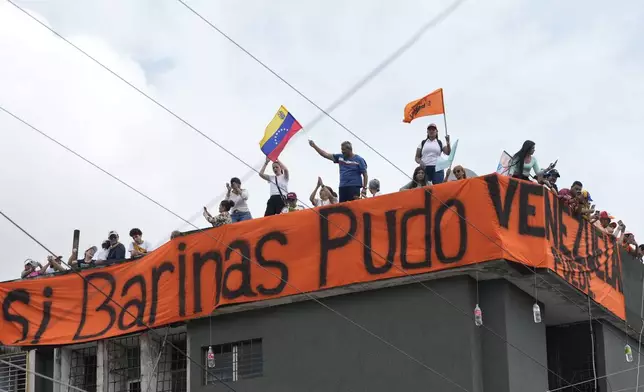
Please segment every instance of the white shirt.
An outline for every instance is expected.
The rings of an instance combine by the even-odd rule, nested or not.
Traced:
[[[272,175],[269,175],[270,193],[271,196],[276,195],[280,195],[280,189],[282,194],[285,198],[288,192],[288,180],[284,174],[277,176],[277,184],[279,184],[279,190],[276,184],[276,176]]]
[[[314,200],[314,206],[321,207],[319,206],[324,206],[333,204],[331,201],[331,199],[323,200],[317,198],[315,199]]]
[[[148,252],[151,252],[152,250],[152,246],[148,241],[144,240],[143,241],[141,244],[137,244],[139,247],[144,249]],[[134,249],[134,242],[130,242],[129,246],[128,247],[128,251],[131,254]]]
[[[242,188],[240,195],[236,194],[231,191],[228,200],[235,202],[234,206],[230,212],[249,212],[249,208],[246,202],[248,198],[248,191]]]
[[[438,143],[438,139],[434,139],[433,141],[427,139],[423,146],[421,142],[418,147],[420,150],[422,145],[421,156],[421,161],[427,166],[435,166],[442,152]]]
[[[298,205],[291,210],[288,205],[282,209],[281,213],[287,213],[302,210],[304,210],[304,207],[298,204]]]
[[[109,253],[109,249],[102,249],[102,248],[96,253],[95,260],[98,261],[103,261],[107,260],[107,257]]]

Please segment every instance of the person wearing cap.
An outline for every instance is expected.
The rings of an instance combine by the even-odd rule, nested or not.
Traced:
[[[603,232],[608,234],[612,234],[614,229],[610,226],[611,222],[614,217],[609,215],[607,211],[601,211],[596,214],[596,220],[590,220],[597,228]]]
[[[540,180],[539,183],[546,186],[551,189],[555,192],[559,192],[558,188],[556,184],[557,179],[561,177],[557,169],[550,169],[552,170],[547,170],[543,175]]]
[[[296,193],[292,192],[291,192],[287,194],[286,199],[286,204],[284,208],[282,209],[281,213],[287,213],[295,211],[303,210],[305,208],[300,205],[297,204],[297,197]]]
[[[110,245],[108,252],[107,261],[118,261],[126,259],[126,249],[124,245],[119,242],[119,236],[116,231],[112,231],[108,233],[108,238]]]
[[[128,250],[132,259],[143,257],[147,254],[152,251],[152,245],[147,241],[142,239],[142,232],[139,228],[134,228],[130,230],[129,234],[133,241],[129,245]]]
[[[247,202],[249,195],[247,190],[241,188],[241,180],[234,176],[226,186],[227,190],[226,199],[231,201],[234,203],[231,212],[231,219],[233,223],[249,220],[253,219],[252,218]]]
[[[353,153],[352,145],[348,140],[341,144],[341,154],[331,154],[318,147],[313,140],[309,140],[309,145],[321,156],[339,165],[339,176],[340,178],[338,190],[339,198],[339,203],[355,200],[366,196],[368,180],[367,165],[366,161],[358,155]]]
[[[371,181],[370,179],[368,186],[368,190],[371,195],[371,197],[373,197],[381,195],[380,188],[380,183],[378,179],[372,179]]]
[[[590,205],[593,200],[590,194],[587,190],[582,190],[579,196],[580,213],[584,218],[589,220],[591,215],[595,212],[595,205]]]
[[[437,171],[435,167],[442,152],[448,156],[451,152],[450,138],[448,134],[445,137],[446,145],[443,145],[442,141],[438,138],[438,127],[433,123],[427,127],[427,137],[421,142],[416,151],[415,158],[415,162],[425,169],[427,182],[434,184],[438,184],[444,182],[445,174],[443,170]]]
[[[97,251],[97,246],[92,246],[84,252],[84,256],[82,259],[78,259],[78,249],[73,249],[70,257],[67,263],[71,266],[76,266],[79,268],[86,268],[94,265],[94,261],[93,258]]]
[[[26,278],[30,278],[38,276],[44,273],[44,269],[40,263],[36,261],[31,259],[27,259],[24,263],[24,268],[21,274],[21,278],[25,279]]]
[[[337,194],[333,190],[333,189],[323,184],[321,177],[318,177],[317,185],[311,194],[309,199],[313,206],[318,207],[337,203]],[[319,198],[315,198],[317,193],[319,188]]]

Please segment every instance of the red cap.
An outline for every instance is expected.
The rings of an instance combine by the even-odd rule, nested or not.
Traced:
[[[599,218],[602,219],[614,219],[614,217],[610,215],[609,215],[607,211],[602,211],[600,214]]]

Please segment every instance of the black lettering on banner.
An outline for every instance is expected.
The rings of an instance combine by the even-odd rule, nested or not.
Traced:
[[[49,323],[51,319],[51,311],[52,301],[43,301],[43,315],[42,320],[33,340],[30,342],[33,344],[37,344],[46,330]],[[53,290],[50,286],[46,286],[43,291],[43,296],[50,299],[53,294]]]
[[[552,202],[550,198],[551,196],[551,192],[546,192],[544,196],[545,224],[545,231],[546,239],[550,241],[552,239],[555,248],[558,248],[558,243],[559,239],[558,232],[558,197],[553,195],[552,196]]]
[[[83,281],[83,296],[81,318],[78,328],[72,340],[78,340],[94,338],[102,335],[106,332],[111,329],[116,320],[116,313],[114,308],[108,304],[113,300],[113,296],[116,289],[116,282],[114,277],[109,272],[96,272],[87,275]],[[95,310],[95,312],[106,311],[110,317],[110,322],[106,325],[104,329],[96,333],[85,335],[80,334],[82,331],[86,322],[87,314],[87,307],[89,299],[89,286],[92,280],[102,279],[108,282],[110,286],[110,290],[105,299]]]
[[[241,240],[235,240],[229,244],[225,254],[226,261],[229,261],[232,254],[240,254],[241,260],[239,263],[235,263],[226,269],[223,277],[222,290],[223,297],[227,299],[235,299],[243,296],[248,297],[253,297],[257,296],[257,293],[253,291],[251,284],[251,246],[248,241],[239,239]],[[239,287],[233,290],[229,289],[228,280],[230,276],[234,271],[239,271],[241,274],[241,283]]]
[[[328,269],[329,253],[333,250],[343,247],[348,244],[355,234],[357,229],[357,219],[354,213],[348,207],[339,205],[321,209],[319,212],[320,216],[319,220],[320,226],[320,254],[319,277],[319,288],[326,286]],[[330,238],[330,224],[329,217],[335,214],[346,216],[350,222],[350,227],[347,233],[340,237]]]
[[[580,250],[582,236],[586,220],[579,216],[573,217],[577,227],[577,230],[575,234],[575,238],[573,243],[572,256],[573,260],[578,260],[580,257],[579,249]]]
[[[620,293],[623,294],[623,288],[622,273],[619,254],[619,245],[617,244],[617,240],[612,236],[610,240],[612,247],[611,258],[611,269],[613,273],[610,285],[615,289]]]
[[[599,257],[601,256],[602,252],[599,248],[598,243],[598,230],[591,230],[591,234],[590,238],[591,244],[591,248],[590,252],[588,256],[588,267],[590,271],[596,275],[600,279],[605,281],[605,275],[601,268],[599,261]]]
[[[118,325],[121,330],[126,330],[136,325],[141,327],[145,326],[144,321],[144,317],[147,293],[145,278],[141,275],[136,275],[129,279],[124,285],[121,292],[121,297],[125,297],[132,286],[138,284],[141,291],[141,298],[135,298],[125,303],[119,315],[118,321]],[[129,314],[128,309],[131,307],[135,307],[137,311],[136,316],[132,322],[126,325],[124,323],[125,316]]]
[[[558,217],[559,219],[559,250],[563,256],[568,258],[572,258],[572,254],[570,250],[566,247],[564,238],[567,238],[568,233],[567,228],[564,221],[564,214],[568,215],[568,206],[564,203],[559,203]]]
[[[27,338],[29,330],[29,321],[23,316],[10,313],[11,305],[15,302],[19,302],[29,306],[30,300],[30,295],[25,289],[16,289],[9,292],[6,296],[3,302],[3,316],[4,320],[10,323],[16,323],[20,325],[22,329],[21,338],[13,342],[16,343],[23,341]]]
[[[182,242],[178,246],[178,251],[180,252],[178,258],[179,280],[178,288],[179,310],[179,315],[183,318],[186,314],[186,263],[185,256],[184,252],[186,248],[186,244]]]
[[[149,319],[149,324],[151,325],[155,324],[158,303],[159,281],[165,272],[174,273],[175,268],[173,264],[169,261],[165,261],[157,267],[153,267],[152,272],[152,282],[150,314]]]
[[[501,202],[501,191],[499,181],[497,175],[488,175],[483,178],[487,184],[489,196],[494,206],[498,221],[500,226],[507,229],[509,228],[509,221],[511,214],[512,206],[512,202],[517,189],[518,184],[518,180],[509,179],[509,182],[503,204]]]
[[[387,272],[392,268],[396,251],[397,244],[396,227],[396,210],[390,210],[385,212],[385,217],[388,236],[388,249],[387,258],[382,266],[377,266],[374,264],[372,252],[372,227],[371,214],[367,213],[363,213],[364,239],[364,244],[363,248],[364,256],[364,262],[365,268],[369,274],[374,275],[382,274]]]
[[[454,199],[449,199],[443,204],[440,205],[436,213],[434,225],[435,247],[437,257],[440,262],[446,264],[457,262],[461,260],[465,254],[468,246],[467,226],[465,205],[460,200]],[[442,247],[442,235],[441,222],[443,217],[448,211],[453,214],[457,214],[459,222],[459,247],[456,255],[449,257],[446,256]],[[455,207],[456,211],[450,211],[451,207]]]
[[[202,308],[201,283],[202,268],[208,261],[213,261],[215,265],[214,278],[213,285],[216,291],[215,304],[219,303],[221,295],[221,291],[223,270],[223,264],[220,252],[216,251],[210,251],[204,254],[201,254],[197,252],[193,253],[193,293],[194,299],[193,314],[201,313],[203,309]]]
[[[424,193],[424,207],[409,210],[404,213],[401,220],[401,253],[400,255],[402,268],[407,269],[431,268],[431,190],[426,190]],[[424,216],[424,228],[425,256],[423,260],[414,262],[408,261],[407,257],[408,235],[408,224],[409,220],[418,216]],[[414,232],[414,238],[420,233]]]
[[[531,195],[543,197],[544,193],[544,187],[537,184],[523,182],[520,184],[519,195],[519,234],[540,238],[545,238],[546,234],[545,231],[545,227],[537,226],[531,226],[529,223],[529,217],[533,217],[536,216],[536,209],[534,205],[530,204],[529,197]]]
[[[267,288],[262,284],[260,284],[256,287],[258,292],[263,295],[277,295],[281,293],[288,282],[289,276],[289,271],[287,265],[278,260],[266,260],[263,254],[263,249],[266,244],[271,241],[275,241],[284,246],[288,244],[288,240],[285,234],[279,231],[274,231],[263,235],[257,243],[255,249],[255,257],[260,266],[266,268],[276,268],[280,274],[280,282],[273,288]]]

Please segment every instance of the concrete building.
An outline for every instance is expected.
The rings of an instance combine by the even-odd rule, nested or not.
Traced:
[[[636,390],[639,333],[642,325],[642,288],[644,269],[642,263],[622,253],[623,283],[627,309],[626,323],[587,298],[584,294],[550,271],[538,269],[537,276],[530,270],[502,260],[418,276],[397,278],[272,300],[232,306],[218,310],[213,316],[137,334],[78,345],[25,350],[6,348],[0,355],[0,392],[64,392],[67,387],[34,375],[34,371],[87,391],[129,392],[142,391],[170,392],[241,391],[446,391],[494,392],[595,391],[644,391],[644,374]],[[477,327],[473,321],[473,308],[477,302],[483,311],[483,326]],[[532,308],[536,298],[540,306],[544,322],[534,323]],[[209,346],[213,347],[216,367],[208,369],[205,355]],[[625,360],[624,346],[627,341],[634,350],[634,362]]]

